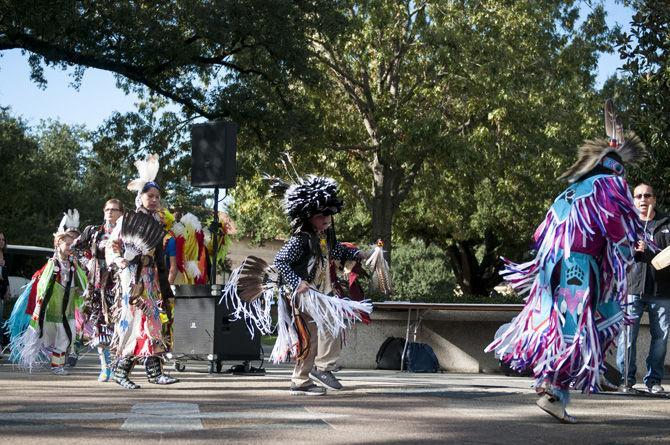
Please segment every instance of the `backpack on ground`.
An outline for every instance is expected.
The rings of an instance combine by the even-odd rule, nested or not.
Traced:
[[[398,337],[387,337],[379,349],[376,358],[377,369],[392,370],[400,370],[401,366],[401,360],[404,348],[405,348],[405,339]]]
[[[439,362],[431,346],[425,343],[412,342],[408,343],[404,363],[407,371],[421,373],[434,373],[439,372],[440,369]]]

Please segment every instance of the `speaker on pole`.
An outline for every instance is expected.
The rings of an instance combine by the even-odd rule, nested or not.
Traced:
[[[230,188],[236,184],[236,160],[237,124],[230,122],[210,122],[192,125],[191,130],[192,152],[191,184],[195,187],[217,188]]]

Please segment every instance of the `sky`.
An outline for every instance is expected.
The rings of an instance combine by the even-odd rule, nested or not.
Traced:
[[[84,125],[91,130],[97,128],[115,111],[123,113],[134,110],[139,99],[134,95],[127,95],[116,87],[114,77],[110,72],[94,69],[86,69],[79,91],[71,87],[71,79],[66,72],[59,69],[45,68],[45,76],[48,82],[46,89],[42,90],[31,81],[27,55],[23,55],[19,49],[1,52],[0,63],[0,106],[10,106],[12,115],[20,116],[31,125],[37,125],[41,119],[54,119],[65,123]],[[600,56],[596,83],[599,88],[622,64],[617,54],[604,54]],[[616,22],[625,30],[629,30],[629,24],[632,14],[632,10],[612,0],[606,1],[610,23]]]

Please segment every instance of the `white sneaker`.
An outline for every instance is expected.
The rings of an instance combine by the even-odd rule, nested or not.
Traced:
[[[557,419],[562,423],[573,424],[577,422],[575,418],[567,413],[561,402],[554,397],[547,394],[543,394],[536,402],[537,406],[541,408],[541,409]]]
[[[67,375],[69,374],[67,370],[65,370],[63,366],[54,366],[51,368],[51,372],[55,375]]]
[[[659,384],[657,383],[655,384],[654,384],[650,387],[648,387],[649,392],[656,394],[660,393],[665,392],[664,388]]]

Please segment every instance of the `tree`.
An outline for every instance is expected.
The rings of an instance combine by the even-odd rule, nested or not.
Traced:
[[[212,120],[235,115],[236,103],[234,99],[240,96],[239,79],[246,77],[263,79],[279,100],[288,105],[290,97],[285,89],[286,77],[304,71],[306,54],[305,36],[321,24],[330,9],[328,0],[240,0],[218,1],[196,0],[167,0],[106,2],[61,0],[24,2],[9,0],[3,2],[0,14],[0,51],[17,48],[29,51],[33,79],[42,84],[46,83],[42,74],[44,65],[75,67],[75,83],[80,82],[85,68],[92,67],[117,73],[119,86],[143,94],[148,90],[184,106],[186,110]]]
[[[24,122],[11,116],[6,109],[0,115],[0,159],[3,166],[3,186],[0,190],[0,224],[11,243],[26,244],[51,245],[52,235],[61,219],[63,211],[84,203],[79,199],[82,195],[82,164],[79,155],[85,134],[80,128],[74,128],[55,122],[43,122],[35,136]],[[81,213],[86,214],[86,210],[80,206]]]
[[[530,247],[531,236],[557,192],[564,186],[555,179],[574,159],[576,146],[585,138],[601,135],[600,100],[592,87],[598,51],[610,49],[611,35],[605,25],[603,7],[596,7],[581,25],[577,27],[578,9],[572,2],[516,2],[512,4],[459,2],[443,8],[434,20],[443,33],[440,37],[445,44],[444,67],[448,68],[450,83],[444,86],[461,101],[452,101],[444,116],[460,131],[452,133],[453,143],[460,147],[434,159],[426,168],[409,200],[412,204],[402,210],[400,233],[439,245],[449,254],[456,279],[464,293],[486,295],[500,280],[497,272],[499,255],[522,259]]]
[[[631,3],[636,12],[633,16],[630,33],[622,35],[618,43],[620,57],[626,61],[623,67],[623,76],[619,79],[613,79],[607,86],[623,109],[624,122],[638,133],[647,146],[649,157],[633,172],[636,179],[654,182],[659,204],[667,209],[670,202],[670,196],[663,185],[670,181],[670,115],[670,10],[666,1],[658,0],[636,0]]]
[[[164,205],[204,215],[204,195],[193,190],[187,183],[184,165],[184,155],[178,156],[173,152],[184,153],[181,133],[174,131],[170,116],[165,116],[160,123],[152,122],[140,113],[113,116],[101,129],[91,132],[54,121],[44,122],[35,129],[30,128],[20,119],[11,116],[7,109],[0,112],[0,163],[3,167],[3,185],[0,189],[0,230],[4,230],[13,244],[51,245],[53,234],[65,210],[75,208],[80,211],[81,227],[101,222],[103,204],[108,199],[114,197],[122,200],[128,208],[134,208],[135,194],[127,190],[126,185],[137,174],[132,162],[150,152],[158,152],[161,156],[162,167],[157,179],[163,186],[162,200]],[[180,139],[172,141],[177,133]]]
[[[281,173],[278,160],[282,152],[290,152],[299,171],[332,175],[339,179],[348,204],[342,228],[348,239],[384,239],[390,252],[393,239],[419,237],[449,249],[458,281],[466,292],[479,293],[489,289],[498,252],[517,252],[558,187],[549,176],[566,165],[582,135],[593,135],[597,124],[593,79],[597,52],[609,48],[611,35],[605,25],[603,8],[597,4],[586,21],[579,22],[579,3],[573,0],[499,2],[491,0],[411,1],[242,1],[214,2],[177,0],[151,3],[131,1],[116,5],[58,1],[45,5],[45,11],[24,10],[12,1],[12,12],[0,17],[0,49],[21,47],[33,53],[34,75],[38,80],[40,63],[89,65],[117,72],[122,87],[147,89],[184,105],[183,122],[200,115],[209,119],[229,117],[241,123],[239,174],[250,179],[262,171]],[[239,188],[239,195],[251,197],[255,190]],[[476,193],[477,207],[467,198]],[[539,190],[523,201],[518,197]],[[244,16],[245,7],[257,14]],[[271,231],[266,223],[258,233]]]

